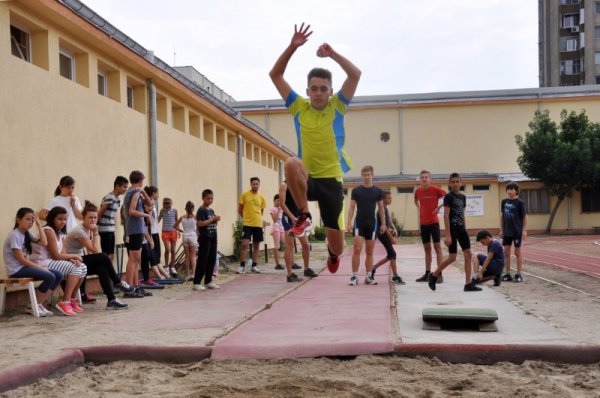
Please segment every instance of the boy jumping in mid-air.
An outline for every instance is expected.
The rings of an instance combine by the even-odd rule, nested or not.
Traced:
[[[301,213],[290,233],[296,236],[304,236],[313,226],[308,207],[308,200],[318,201],[321,215],[326,231],[329,253],[327,264],[330,272],[336,272],[339,266],[338,258],[344,251],[344,226],[342,177],[351,167],[350,161],[343,147],[345,139],[343,120],[348,106],[355,93],[361,74],[360,70],[326,43],[322,44],[317,51],[317,56],[323,58],[331,58],[348,74],[339,92],[333,93],[331,72],[321,68],[313,68],[308,75],[307,100],[296,93],[284,78],[284,73],[291,57],[299,47],[305,44],[312,33],[310,26],[302,24],[299,29],[295,25],[295,31],[290,43],[278,59],[270,72],[270,76],[281,97],[286,101],[286,106],[294,117],[299,146],[298,157],[290,157],[285,164],[285,177],[290,191]]]

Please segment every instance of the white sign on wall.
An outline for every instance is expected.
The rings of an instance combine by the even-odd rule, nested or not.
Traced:
[[[466,195],[467,203],[465,210],[465,216],[484,216],[484,200],[483,195]]]

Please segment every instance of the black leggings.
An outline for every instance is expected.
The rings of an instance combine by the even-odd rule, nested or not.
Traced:
[[[141,257],[141,268],[144,282],[150,279],[150,267],[158,265],[160,262],[159,258],[153,248],[152,250],[147,243],[142,244]]]
[[[204,277],[205,284],[208,284],[212,282],[214,266],[215,266],[217,250],[217,239],[203,237],[201,236],[198,240],[199,246],[196,267],[193,284],[200,284]]]
[[[82,262],[87,265],[88,275],[97,275],[103,291],[109,301],[116,299],[113,290],[113,284],[117,285],[121,283],[121,280],[117,274],[109,257],[104,253],[96,253],[82,256]],[[85,294],[85,279],[81,286],[81,292]]]

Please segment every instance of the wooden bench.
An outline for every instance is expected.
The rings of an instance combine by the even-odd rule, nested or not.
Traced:
[[[4,307],[6,295],[6,287],[14,285],[26,286],[29,292],[30,302],[33,317],[39,317],[38,305],[36,297],[35,286],[33,278],[8,278],[6,279],[0,279],[0,315],[4,315]]]

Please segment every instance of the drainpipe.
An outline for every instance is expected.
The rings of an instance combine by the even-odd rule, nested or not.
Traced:
[[[158,175],[157,152],[157,113],[156,88],[151,79],[147,79],[148,101],[149,106],[148,115],[149,140],[150,152],[150,180],[152,185],[157,187],[159,186]]]
[[[401,105],[402,101],[398,100],[399,107],[398,110],[398,123],[399,123],[398,127],[399,155],[400,155],[399,160],[399,174],[402,175],[403,173],[403,166],[404,162],[403,160],[404,156],[403,149],[403,131],[402,127],[403,123],[403,111]]]
[[[568,202],[567,203],[568,207],[567,220],[567,230],[570,231],[572,230],[572,199],[569,195],[567,198]]]
[[[239,132],[237,135],[237,195],[238,199],[241,196],[243,187],[243,138]]]

